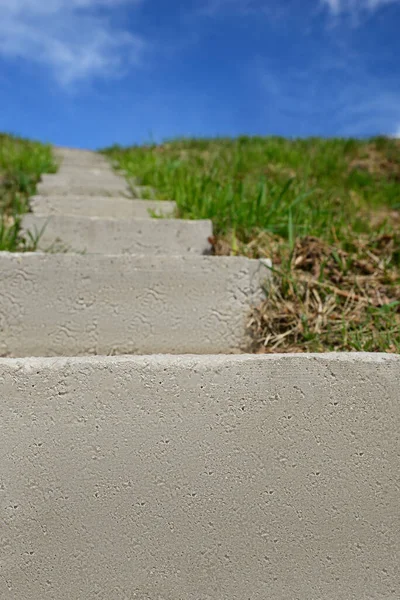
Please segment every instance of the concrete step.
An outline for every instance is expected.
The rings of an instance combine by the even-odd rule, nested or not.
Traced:
[[[333,354],[255,356],[167,356],[0,360],[1,493],[3,513],[1,598],[13,600],[147,599],[272,600],[399,599],[398,552],[400,542],[398,485],[400,468],[398,454],[400,356],[381,354]]]
[[[122,178],[120,182],[105,182],[104,185],[101,181],[79,182],[73,182],[69,183],[64,181],[47,182],[39,182],[37,186],[37,195],[69,195],[73,196],[80,195],[105,196],[131,196],[131,192],[127,183]]]
[[[95,157],[88,159],[76,159],[55,160],[60,166],[64,166],[68,168],[105,168],[111,168],[111,162],[103,157]]]
[[[69,151],[67,150],[57,151],[53,151],[53,156],[58,160],[73,160],[77,161],[82,160],[93,160],[95,159],[108,160],[105,155],[96,152],[88,151],[82,151],[84,150],[78,151],[73,149]]]
[[[262,285],[271,271],[261,262],[240,257],[146,256],[123,256],[26,253],[0,253],[0,356],[72,356],[90,354],[211,353],[231,353],[246,349],[251,342],[245,329],[251,308],[263,299]]]
[[[51,175],[52,179],[48,179],[52,182],[54,181],[54,175],[61,180],[66,180],[66,184],[71,185],[71,184],[75,185],[77,182],[82,183],[82,179],[86,182],[92,183],[105,180],[111,181],[126,182],[129,180],[129,186],[132,193],[135,197],[141,197],[141,194],[149,195],[155,199],[156,193],[154,189],[150,186],[146,186],[140,185],[136,177],[130,175],[123,171],[118,171],[114,170],[109,167],[106,168],[66,167],[61,166],[56,174],[55,174]]]
[[[84,171],[74,174],[66,174],[60,171],[55,174],[43,174],[41,177],[41,182],[42,184],[71,186],[72,185],[81,184],[81,185],[88,184],[90,185],[95,184],[109,185],[107,184],[115,185],[126,184],[126,179],[116,174],[111,171],[107,172],[102,172],[97,169],[97,173]]]
[[[61,164],[57,172],[57,175],[69,177],[81,176],[82,174],[86,174],[89,176],[99,176],[111,174],[124,178],[125,178],[125,173],[121,171],[119,172],[112,169],[110,165],[103,166],[99,167],[94,167],[70,166]]]
[[[96,151],[80,148],[59,146],[53,145],[52,150],[54,155],[63,157],[68,156],[83,156],[87,155],[88,156],[96,155],[102,156]]]
[[[110,174],[112,179],[117,178],[118,181],[129,179],[131,193],[135,198],[148,197],[156,200],[156,192],[153,187],[146,185],[140,185],[137,178],[123,170],[117,169],[113,169],[111,163],[107,163],[103,166],[89,166],[80,164],[68,164],[64,160],[56,174],[61,180],[65,178],[67,180],[72,179],[72,181],[66,181],[67,185],[75,184],[83,179],[91,184],[96,180],[92,175],[102,178],[103,174],[106,179]],[[50,177],[54,177],[54,175],[45,175],[42,181],[46,181]]]
[[[108,160],[105,156],[99,153],[91,151],[75,149],[53,149],[53,155],[57,160],[68,161],[79,161],[104,160],[102,161]]]
[[[70,166],[85,167],[83,166],[98,168],[110,166],[111,162],[110,160],[100,155],[94,155],[88,156],[69,157],[63,158],[59,157],[55,157],[56,162],[63,165]]]
[[[25,214],[22,220],[22,229],[25,233],[29,231],[36,237],[41,233],[38,248],[42,250],[54,250],[107,254],[175,254],[179,255],[189,253],[201,255],[209,253],[211,249],[208,239],[212,234],[212,221],[205,220],[153,219],[119,219],[57,215],[43,215]]]
[[[71,196],[35,196],[30,199],[30,205],[34,214],[51,215],[51,214],[62,215],[80,216],[109,218],[148,218],[150,215],[149,211],[153,211],[159,216],[173,216],[176,206],[175,202],[168,201],[137,200],[122,198]]]

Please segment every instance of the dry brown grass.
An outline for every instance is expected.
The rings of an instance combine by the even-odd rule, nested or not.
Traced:
[[[400,231],[396,234],[377,235],[373,240],[370,236],[361,236],[354,243],[352,251],[345,251],[318,238],[309,236],[297,239],[292,252],[288,249],[287,241],[274,235],[261,234],[245,246],[231,238],[212,238],[214,253],[218,255],[243,254],[250,257],[271,257],[274,265],[272,279],[267,289],[267,299],[253,312],[249,325],[254,340],[253,351],[261,353],[322,351],[328,348],[335,351],[362,350],[376,351],[384,346],[386,352],[400,352],[400,270],[393,266],[393,257],[400,247]],[[385,346],[385,335],[388,341]]]
[[[373,144],[369,144],[364,147],[362,155],[349,162],[349,171],[359,170],[368,172],[373,175],[388,177],[400,182],[400,164],[397,160],[378,149]]]

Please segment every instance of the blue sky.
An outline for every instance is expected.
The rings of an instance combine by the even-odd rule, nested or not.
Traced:
[[[400,136],[400,0],[0,0],[0,130],[63,145],[95,149],[116,143],[125,145],[182,136],[282,135],[287,137],[322,136],[365,136],[383,134]]]

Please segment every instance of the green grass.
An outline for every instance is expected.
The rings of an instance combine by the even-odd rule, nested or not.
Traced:
[[[20,220],[22,215],[29,210],[28,198],[36,193],[36,185],[42,173],[56,173],[57,167],[52,157],[50,145],[46,145],[8,134],[0,134],[0,251],[22,251],[35,249],[37,241],[31,237],[25,238],[20,233]]]
[[[378,206],[399,207],[400,149],[395,141],[379,138],[371,144],[382,148],[385,155],[397,162],[397,177],[376,176],[360,168],[349,170],[349,164],[366,153],[370,142],[336,139],[331,140],[311,139],[290,141],[283,138],[251,138],[244,137],[234,140],[178,140],[158,146],[108,149],[105,153],[116,159],[124,170],[140,179],[141,185],[151,185],[157,189],[161,198],[174,199],[178,204],[180,215],[185,218],[212,218],[217,235],[234,230],[243,241],[251,240],[255,230],[266,230],[291,239],[299,235],[328,235],[332,238],[332,225],[335,220],[335,236],[347,237],[349,220],[355,232],[368,230],[368,220],[359,217],[357,204],[351,201],[350,192],[356,194],[365,208]]]
[[[400,352],[400,141],[382,137],[367,140],[314,138],[293,140],[276,137],[241,137],[236,139],[178,139],[159,145],[124,148],[114,146],[103,151],[140,184],[155,187],[160,198],[176,200],[180,217],[191,219],[208,218],[213,220],[215,236],[213,241],[215,254],[243,254],[250,257],[272,256],[275,268],[273,282],[269,287],[267,300],[254,314],[250,323],[254,335],[256,351],[290,351],[360,350]]]

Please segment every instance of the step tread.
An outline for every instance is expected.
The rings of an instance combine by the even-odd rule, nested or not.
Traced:
[[[117,185],[122,183],[126,183],[126,179],[120,175],[115,174],[112,172],[95,173],[93,172],[89,173],[86,171],[84,172],[75,174],[73,173],[68,173],[58,172],[54,174],[46,174],[42,175],[40,185],[59,185],[93,184],[105,183],[113,185]]]

